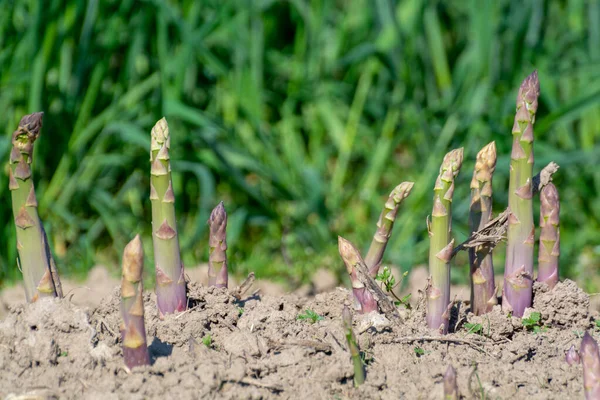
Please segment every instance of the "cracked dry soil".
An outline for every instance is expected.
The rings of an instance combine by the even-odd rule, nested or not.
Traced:
[[[353,371],[341,324],[342,305],[349,302],[350,292],[342,288],[310,298],[295,296],[250,296],[238,302],[227,290],[190,285],[189,292],[191,308],[186,312],[162,320],[158,318],[153,294],[146,294],[145,311],[152,365],[127,372],[124,367],[118,333],[120,320],[118,288],[94,310],[75,306],[66,299],[53,299],[12,307],[0,326],[0,397],[8,399],[194,399],[198,398],[253,399],[443,399],[442,376],[449,363],[456,368],[461,398],[512,399],[551,399],[584,398],[581,365],[568,366],[563,353],[573,344],[578,348],[583,330],[593,328],[594,317],[589,313],[589,298],[574,282],[566,280],[549,292],[546,286],[535,285],[534,309],[540,312],[545,326],[540,333],[526,332],[519,319],[506,317],[498,308],[486,316],[476,317],[468,312],[468,305],[456,304],[453,313],[453,332],[443,338],[428,330],[425,323],[422,299],[410,310],[401,310],[402,322],[395,324],[374,315],[354,315],[354,329],[367,363],[367,380],[360,388],[353,388]],[[314,323],[296,317],[308,308],[324,318]],[[480,334],[468,333],[467,324],[481,324]]]

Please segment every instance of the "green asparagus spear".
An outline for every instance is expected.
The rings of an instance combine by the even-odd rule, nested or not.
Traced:
[[[583,337],[580,348],[580,357],[583,368],[583,373],[584,391],[586,400],[595,400],[600,399],[600,355],[598,345],[595,339],[586,331]]]
[[[368,313],[372,311],[378,311],[378,307],[377,302],[373,295],[358,278],[357,264],[364,262],[359,252],[353,244],[347,240],[341,237],[338,237],[338,245],[340,256],[344,262],[352,284],[354,298],[357,304],[357,310],[361,313]]]
[[[533,166],[534,162],[533,141],[534,137],[533,126],[538,105],[539,85],[537,71],[533,71],[522,83],[518,93],[516,105],[516,114],[512,131],[513,141],[510,166],[508,227],[507,236],[507,247],[503,293],[503,309],[517,317],[522,317],[525,308],[530,307],[532,302],[533,256],[535,233],[533,218],[532,189]]]
[[[377,275],[387,244],[392,232],[393,227],[399,207],[402,202],[410,193],[414,185],[414,182],[403,182],[395,188],[391,192],[377,223],[377,228],[371,244],[364,261],[369,269],[369,273],[373,278]]]
[[[456,372],[452,365],[448,365],[448,366],[443,378],[444,392],[444,400],[459,400]]]
[[[541,206],[540,207],[540,225],[541,229],[539,247],[538,266],[539,268],[537,280],[546,284],[553,289],[558,281],[558,263],[560,248],[559,215],[560,211],[559,196],[556,188],[551,182],[541,190],[540,195]]]
[[[123,321],[121,329],[122,345],[124,361],[128,368],[149,364],[150,360],[147,346],[144,319],[143,288],[143,283],[142,279],[144,254],[141,240],[138,234],[125,248],[123,253],[122,268],[121,297],[121,310]]]
[[[354,386],[357,387],[363,383],[364,383],[366,371],[365,372],[365,367],[360,355],[360,351],[352,327],[352,315],[350,309],[345,305],[342,312],[342,319],[344,330],[354,367]]]
[[[429,231],[430,241],[429,264],[431,279],[427,292],[428,301],[427,320],[429,328],[438,329],[444,334],[448,332],[450,296],[450,262],[454,241],[451,237],[451,208],[454,189],[454,181],[462,165],[463,157],[463,148],[458,148],[446,154],[441,165],[439,175],[434,186],[434,202]]]
[[[11,192],[13,213],[17,236],[18,261],[23,274],[26,297],[29,302],[34,302],[41,297],[54,297],[61,296],[59,276],[53,268],[54,264],[45,233],[37,209],[38,205],[34,188],[31,168],[34,142],[38,138],[42,126],[43,112],[26,115],[20,120],[18,128],[12,135],[12,149],[10,155],[9,182],[9,188]]]
[[[470,227],[471,233],[480,230],[492,219],[492,178],[496,163],[496,151],[495,142],[491,142],[482,149],[477,155],[474,174],[471,184]],[[476,315],[481,315],[491,311],[493,306],[497,303],[495,286],[494,271],[491,252],[489,246],[480,246],[469,249],[471,288],[471,311]]]
[[[171,172],[169,151],[170,145],[170,136],[167,121],[163,118],[156,123],[151,132],[151,177],[150,198],[152,205],[152,223],[156,278],[156,290],[158,310],[161,316],[167,314],[185,310],[187,306],[186,286],[183,267],[181,261],[174,204],[175,200],[171,179]]]
[[[209,254],[208,285],[227,288],[228,284],[227,253],[226,252],[227,248],[226,235],[227,215],[222,201],[212,210],[208,223],[210,227],[209,246]]]

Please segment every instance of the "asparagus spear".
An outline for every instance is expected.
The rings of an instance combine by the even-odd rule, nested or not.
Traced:
[[[554,185],[550,183],[541,190],[540,195],[541,204],[540,209],[540,225],[541,229],[539,246],[538,265],[539,268],[537,280],[546,284],[552,289],[558,281],[558,260],[560,252],[560,243],[559,220],[560,207],[558,191]]]
[[[399,207],[402,202],[410,193],[414,185],[414,182],[404,182],[394,188],[391,192],[377,223],[377,229],[375,233],[370,247],[364,260],[369,270],[370,275],[374,277],[377,275],[387,244],[392,232],[392,230]]]
[[[344,330],[354,367],[354,386],[357,387],[363,383],[364,383],[366,371],[362,360],[360,356],[360,351],[352,327],[352,317],[350,309],[345,305],[342,312],[342,319]]]
[[[509,206],[506,262],[505,266],[503,296],[503,309],[518,317],[522,317],[525,308],[532,305],[533,256],[535,233],[533,218],[532,193],[532,179],[534,159],[533,146],[533,126],[538,105],[539,85],[537,71],[533,71],[522,83],[518,93],[516,105],[516,114],[512,131],[513,139],[510,167],[509,196]]]
[[[17,130],[12,134],[12,149],[10,155],[9,182],[9,188],[11,192],[13,212],[17,238],[18,262],[23,274],[26,297],[29,302],[34,302],[41,297],[55,297],[61,295],[58,274],[53,272],[53,262],[42,223],[39,217],[37,208],[38,206],[33,183],[31,166],[33,154],[33,147],[42,127],[43,111],[23,116],[19,123]]]
[[[581,361],[581,359],[578,351],[575,347],[575,345],[572,345],[569,349],[569,350],[565,352],[565,360],[570,366],[579,364]]]
[[[600,355],[597,343],[590,334],[586,330],[581,343],[580,352],[580,356],[583,366],[584,390],[586,400],[595,400],[600,399]]]
[[[451,237],[451,213],[452,197],[454,189],[454,181],[460,170],[463,158],[463,147],[451,151],[445,155],[434,188],[434,203],[431,222],[429,229],[430,242],[429,263],[431,281],[427,291],[428,302],[427,321],[429,328],[438,329],[444,334],[448,332],[450,296],[450,262],[454,241]]]
[[[153,236],[156,276],[156,290],[158,310],[161,317],[167,314],[185,310],[187,306],[186,287],[182,262],[181,263],[174,204],[175,200],[172,185],[169,151],[170,145],[169,129],[166,120],[163,118],[156,123],[151,132],[151,177],[150,198],[152,205]]]
[[[141,240],[138,234],[134,239],[128,243],[124,250],[122,264],[121,299],[121,311],[123,320],[123,324],[121,328],[122,346],[125,364],[129,369],[138,366],[150,364],[149,354],[146,342],[146,335],[144,321],[143,286],[142,275],[144,254]]]
[[[444,400],[458,400],[459,398],[458,392],[456,372],[452,365],[448,365],[448,366],[443,378],[444,392]]]
[[[366,313],[378,310],[377,302],[372,293],[367,288],[359,278],[357,268],[357,264],[364,263],[360,254],[354,245],[347,240],[341,237],[338,237],[338,245],[340,256],[344,262],[352,284],[353,292],[357,305],[357,310],[361,313]]]
[[[483,228],[491,219],[492,213],[492,179],[496,164],[496,149],[495,142],[491,142],[478,153],[471,185],[470,226],[471,234]],[[471,289],[471,311],[476,315],[481,315],[491,311],[493,306],[497,303],[495,289],[494,270],[490,246],[478,246],[469,250]]]
[[[227,215],[222,201],[212,210],[208,223],[210,227],[209,248],[209,254],[208,285],[227,288],[228,284],[227,253],[226,252],[227,248],[226,235]]]

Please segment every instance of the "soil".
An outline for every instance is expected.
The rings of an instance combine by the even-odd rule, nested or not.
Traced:
[[[572,345],[579,346],[581,336],[586,329],[593,331],[595,316],[589,313],[589,298],[573,281],[560,282],[551,292],[545,285],[535,285],[534,309],[541,313],[543,326],[538,333],[525,329],[520,319],[507,317],[498,307],[485,316],[477,317],[469,313],[467,302],[458,301],[453,309],[450,334],[441,336],[427,329],[424,317],[424,300],[416,292],[412,309],[400,309],[402,321],[390,321],[378,314],[354,315],[354,329],[367,364],[367,381],[357,389],[353,385],[353,370],[341,322],[342,305],[351,305],[349,290],[338,288],[314,296],[253,294],[238,302],[226,289],[209,288],[195,283],[189,283],[190,308],[185,312],[159,320],[153,293],[145,295],[145,315],[152,365],[128,371],[123,364],[119,333],[119,290],[115,287],[99,305],[81,306],[68,299],[45,299],[32,304],[11,305],[0,326],[0,397],[8,399],[185,399],[208,398],[239,399],[443,399],[442,375],[450,363],[456,369],[460,398],[515,399],[551,399],[584,398],[581,365],[568,366],[563,353]],[[315,322],[297,318],[309,308],[323,318]]]

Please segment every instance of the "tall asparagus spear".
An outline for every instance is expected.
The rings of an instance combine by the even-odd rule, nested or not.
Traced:
[[[19,123],[17,130],[12,134],[12,149],[10,155],[9,182],[9,188],[11,192],[13,213],[17,236],[18,261],[23,274],[26,297],[29,302],[35,302],[39,297],[60,296],[60,282],[57,273],[53,273],[53,262],[42,223],[39,217],[37,208],[38,206],[33,184],[31,165],[33,154],[33,147],[42,127],[43,111],[23,116]]]
[[[404,182],[394,188],[391,192],[377,223],[377,229],[375,233],[371,244],[367,254],[364,260],[369,270],[370,275],[374,277],[377,275],[387,244],[392,232],[392,230],[399,207],[402,202],[410,193],[414,185],[414,182]]]
[[[463,157],[463,147],[451,151],[445,155],[434,188],[434,203],[429,231],[430,241],[429,264],[431,279],[427,292],[428,301],[427,320],[429,328],[438,329],[444,334],[448,332],[450,295],[450,262],[454,241],[451,237],[451,209],[454,186],[454,181],[462,165]]]
[[[459,398],[458,392],[456,372],[452,365],[448,365],[447,369],[443,377],[444,395],[444,400],[458,400]]]
[[[537,280],[546,284],[552,289],[558,281],[558,262],[560,251],[560,243],[559,220],[560,207],[558,191],[554,185],[550,183],[541,190],[540,195],[541,206],[540,209],[540,225],[541,229],[539,246],[538,265],[539,268]]]
[[[535,232],[533,220],[532,189],[532,180],[534,159],[533,146],[533,126],[538,105],[539,85],[537,71],[535,71],[522,82],[518,93],[516,105],[516,114],[512,130],[513,140],[510,167],[509,196],[509,207],[506,262],[505,266],[503,296],[503,309],[518,317],[522,317],[525,308],[532,305],[533,256]]]
[[[373,295],[365,286],[358,277],[357,264],[364,263],[360,254],[354,245],[347,240],[341,237],[338,237],[338,246],[340,255],[346,266],[352,285],[354,297],[358,306],[357,309],[360,313],[366,313],[378,310],[377,302]]]
[[[495,142],[491,142],[482,149],[477,155],[474,173],[471,183],[470,226],[471,233],[483,228],[492,218],[492,178],[496,164],[496,149]],[[481,315],[491,311],[496,302],[494,271],[491,251],[487,245],[469,249],[471,288],[471,310],[476,315]]]
[[[210,227],[209,248],[209,254],[208,285],[227,288],[228,284],[227,253],[226,252],[227,248],[226,235],[227,215],[222,201],[212,210],[208,223]]]
[[[590,334],[586,330],[581,343],[580,352],[580,356],[583,367],[584,386],[585,398],[588,400],[595,400],[600,399],[600,355],[597,343]]]
[[[167,314],[185,310],[187,306],[186,287],[182,262],[181,262],[174,204],[175,200],[171,179],[170,156],[169,158],[170,139],[169,130],[166,119],[163,118],[156,123],[151,132],[151,177],[150,198],[152,205],[152,223],[156,276],[156,289],[158,310],[161,316]]]
[[[354,384],[356,388],[363,383],[365,379],[365,369],[364,364],[360,356],[360,351],[352,327],[352,315],[350,309],[345,305],[342,312],[342,319],[344,330],[354,367]]]
[[[121,310],[123,321],[121,332],[124,361],[128,368],[132,368],[138,366],[150,364],[149,354],[146,342],[146,334],[144,320],[143,287],[143,283],[142,279],[144,255],[142,243],[138,234],[125,248],[123,253],[122,268],[121,295]]]

